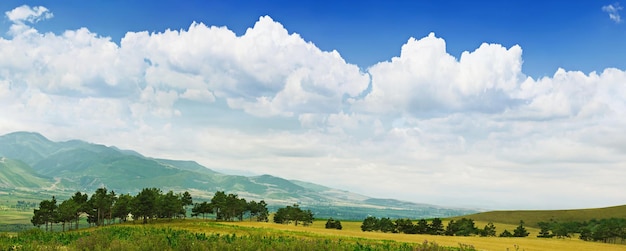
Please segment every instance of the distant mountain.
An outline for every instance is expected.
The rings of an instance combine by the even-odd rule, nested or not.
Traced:
[[[78,191],[92,192],[102,186],[119,193],[129,193],[134,194],[146,187],[156,187],[163,190],[190,191],[195,198],[209,199],[215,191],[223,190],[229,193],[235,193],[245,198],[259,200],[263,199],[271,205],[286,205],[297,203],[304,207],[312,208],[317,215],[322,217],[359,218],[372,214],[417,218],[422,217],[445,217],[472,213],[476,210],[447,208],[388,199],[377,199],[315,184],[296,180],[289,180],[269,175],[260,175],[251,177],[221,174],[192,161],[169,160],[146,157],[132,150],[127,150],[75,140],[60,142],[54,142],[37,133],[25,132],[17,132],[0,136],[0,189],[27,189],[54,190],[60,193],[71,193]]]

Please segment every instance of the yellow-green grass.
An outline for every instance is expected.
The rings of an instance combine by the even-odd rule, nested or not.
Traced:
[[[31,211],[20,211],[12,209],[8,209],[6,210],[0,210],[0,224],[26,224],[30,223],[30,219],[32,218],[33,212]]]
[[[536,227],[538,222],[547,222],[553,220],[561,222],[574,221],[587,221],[593,219],[618,218],[626,218],[626,205],[612,207],[589,209],[563,210],[526,210],[504,211],[493,211],[463,216],[454,218],[452,219],[469,218],[476,221],[512,224],[519,224],[519,220],[523,220],[527,226],[532,226]]]
[[[445,246],[457,247],[459,243],[472,245],[478,250],[515,250],[515,244],[522,250],[530,251],[533,250],[539,251],[546,250],[569,250],[573,251],[594,250],[626,250],[626,245],[608,244],[593,242],[586,242],[575,238],[569,239],[548,239],[536,238],[539,229],[531,228],[527,228],[531,234],[525,238],[506,238],[469,236],[471,237],[449,236],[415,235],[372,232],[362,232],[360,229],[361,222],[342,222],[343,230],[328,229],[324,229],[325,221],[316,221],[313,225],[308,227],[270,223],[243,222],[239,222],[219,223],[221,224],[234,226],[233,231],[239,231],[241,235],[244,229],[255,228],[275,234],[289,234],[299,236],[317,236],[320,238],[359,238],[377,240],[389,240],[401,242],[421,243],[425,241],[432,242]],[[505,229],[511,231],[518,225],[514,224],[500,224],[496,224],[499,233]],[[196,231],[212,231],[201,227],[194,230]],[[224,231],[228,228],[221,228],[220,231]],[[484,222],[476,222],[481,225]],[[182,228],[189,229],[183,225]]]

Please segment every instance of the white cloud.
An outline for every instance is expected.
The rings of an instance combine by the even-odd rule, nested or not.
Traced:
[[[626,127],[626,70],[616,69],[587,73],[558,69],[553,76],[534,80],[522,72],[522,50],[520,46],[504,47],[497,44],[485,44],[456,58],[447,52],[444,39],[431,34],[421,39],[410,38],[402,47],[400,56],[371,66],[366,72],[345,62],[337,51],[323,51],[268,17],[262,17],[240,37],[226,27],[211,27],[195,23],[186,30],[155,32],[128,32],[119,45],[84,28],[56,34],[39,32],[25,25],[44,19],[47,12],[30,8],[32,15],[12,11],[11,21],[20,20],[27,28],[8,39],[0,38],[0,62],[0,134],[20,130],[39,131],[57,140],[76,138],[137,150],[149,156],[198,160],[209,167],[239,169],[311,181],[372,195],[439,204],[503,208],[540,208],[606,206],[624,202],[626,196],[608,192],[626,188],[619,178],[624,176],[626,141],[621,129]]]
[[[615,22],[616,23],[620,23],[623,21],[622,20],[619,12],[624,9],[623,8],[619,3],[616,3],[614,4],[607,5],[602,7],[602,11],[603,11],[609,14],[609,18]]]
[[[524,76],[521,72],[521,49],[518,45],[508,49],[496,44],[484,44],[473,52],[463,52],[459,61],[446,52],[445,41],[431,33],[426,37],[418,40],[411,38],[402,48],[401,55],[389,61],[376,64],[369,69],[372,79],[372,91],[362,100],[355,103],[356,109],[362,109],[386,114],[393,113],[407,113],[418,116],[428,114],[455,111],[495,112],[504,110],[515,103],[510,93]]]
[[[23,5],[10,11],[5,12],[5,16],[13,23],[10,28],[9,34],[16,36],[20,34],[34,33],[37,32],[26,24],[28,23],[36,23],[42,20],[49,19],[53,17],[53,13],[43,6],[39,6],[31,7],[27,5]]]
[[[34,23],[38,22],[42,20],[49,19],[53,17],[53,13],[50,12],[46,7],[40,6],[31,7],[27,5],[23,5],[10,11],[5,12],[6,17],[11,21],[15,23],[26,23],[24,22]]]

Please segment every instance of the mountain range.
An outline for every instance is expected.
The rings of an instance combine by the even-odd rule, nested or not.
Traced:
[[[234,193],[246,199],[265,200],[271,206],[282,206],[297,203],[304,207],[310,208],[320,217],[331,217],[353,219],[361,219],[371,214],[386,217],[400,217],[421,218],[444,217],[474,213],[478,211],[472,209],[450,208],[389,199],[373,198],[366,196],[298,180],[289,180],[269,175],[250,176],[228,175],[216,172],[193,161],[170,160],[147,157],[134,151],[77,140],[58,142],[51,141],[39,133],[27,132],[17,132],[0,136],[0,191],[18,190],[22,192],[34,192],[47,191],[54,194],[69,195],[77,191],[82,191],[90,194],[98,188],[105,187],[118,193],[126,193],[135,194],[145,187],[156,187],[162,190],[189,191],[196,200],[210,199],[215,191],[223,190],[228,193]]]

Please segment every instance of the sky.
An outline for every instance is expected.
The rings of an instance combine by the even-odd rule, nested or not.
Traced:
[[[76,139],[134,150],[151,157],[194,160],[212,169],[231,173],[266,174],[307,181],[371,196],[447,206],[492,209],[555,209],[601,207],[626,204],[626,133],[626,27],[622,2],[611,1],[360,1],[187,1],[180,3],[164,1],[7,1],[0,1],[0,135],[16,131],[36,131],[56,141]]]

